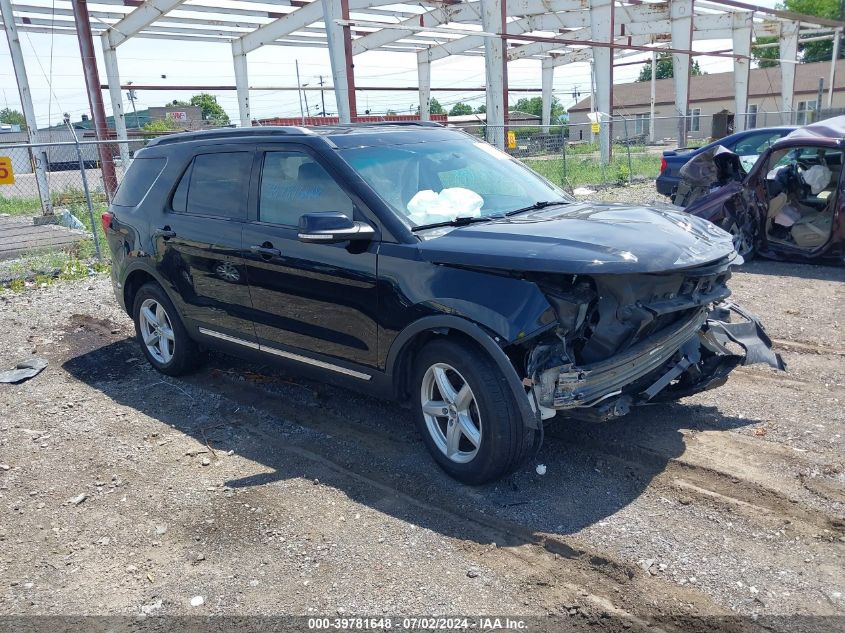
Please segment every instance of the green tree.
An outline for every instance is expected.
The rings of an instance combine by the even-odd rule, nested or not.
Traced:
[[[473,109],[470,105],[460,102],[454,105],[449,112],[449,116],[463,116],[473,114]]]
[[[657,65],[655,79],[661,79],[672,78],[674,75],[674,71],[671,54],[667,53],[663,53],[657,55]],[[652,77],[652,67],[650,59],[644,65],[641,69],[639,77],[637,79],[638,82],[650,81]],[[693,60],[690,65],[690,72],[691,76],[699,76],[703,74],[697,60]]]
[[[521,98],[509,110],[528,113],[538,117],[542,117],[542,111],[543,101],[541,96],[530,98]],[[556,97],[552,97],[551,112],[551,121],[555,122],[559,120],[561,116],[565,114],[565,110],[563,106]]]
[[[430,101],[430,114],[444,114],[445,110],[438,100],[433,97]]]
[[[217,97],[207,93],[201,93],[191,97],[190,101],[175,100],[167,104],[166,107],[188,107],[192,106],[201,108],[203,120],[211,121],[214,125],[222,126],[229,125],[230,121],[229,117],[223,108],[217,101]]]
[[[149,121],[143,125],[143,129],[145,132],[154,133],[163,133],[175,131],[179,128],[176,122],[170,119],[165,118],[163,119],[157,119]],[[184,106],[176,106],[179,107],[186,107]]]
[[[479,114],[485,114],[486,112],[486,104],[482,104],[476,108],[475,112]]]
[[[839,0],[785,0],[782,4],[777,5],[778,9],[835,20],[842,19],[845,8]],[[799,62],[808,63],[831,60],[833,51],[833,41],[829,39],[799,45]],[[752,54],[759,67],[771,67],[779,65],[780,51],[778,46],[759,47],[760,44],[775,44],[779,41],[777,37],[763,37],[756,40],[757,46],[752,47]],[[840,58],[845,58],[845,47],[840,48]]]
[[[26,129],[26,124],[24,115],[20,112],[7,107],[0,110],[0,123],[3,123],[15,125],[20,125],[22,131]]]

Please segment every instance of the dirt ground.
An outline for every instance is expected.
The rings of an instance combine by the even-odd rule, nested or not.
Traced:
[[[789,367],[787,374],[756,366],[738,369],[724,387],[673,404],[649,406],[608,424],[560,422],[550,427],[539,455],[510,479],[479,488],[463,487],[442,474],[428,456],[406,408],[299,378],[294,374],[214,354],[205,368],[183,380],[159,375],[142,359],[129,318],[116,307],[105,275],[0,296],[0,367],[5,368],[34,353],[51,362],[41,376],[17,386],[0,385],[0,615],[301,615],[397,617],[405,615],[461,614],[528,617],[533,630],[637,630],[659,621],[661,630],[840,630],[845,624],[845,323],[845,269],[755,261],[734,274],[734,298],[761,317]],[[548,466],[544,477],[534,473],[537,462]]]

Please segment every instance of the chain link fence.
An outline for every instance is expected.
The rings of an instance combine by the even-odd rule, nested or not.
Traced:
[[[107,264],[109,252],[101,226],[101,218],[122,179],[128,163],[120,154],[130,157],[149,142],[150,138],[136,138],[124,143],[113,141],[99,141],[76,137],[75,131],[63,134],[40,132],[38,143],[20,142],[6,142],[12,134],[0,135],[0,286],[15,287],[22,284],[43,283],[54,277],[74,278],[83,277]]]

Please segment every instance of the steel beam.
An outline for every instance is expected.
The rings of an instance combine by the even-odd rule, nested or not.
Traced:
[[[487,141],[504,150],[505,136],[505,111],[507,104],[504,99],[505,81],[503,70],[505,60],[503,39],[498,37],[484,37],[486,84],[487,88],[486,101]],[[502,32],[504,25],[502,17],[502,0],[481,0],[482,6],[482,28],[486,31],[494,33]]]
[[[780,58],[782,109],[781,119],[786,126],[792,122],[792,114],[794,107],[794,91],[796,67],[798,48],[799,22],[793,21],[786,21],[781,23],[780,44]]]
[[[243,52],[240,40],[232,40],[232,47],[233,63],[237,93],[240,127],[250,127],[252,123],[250,109],[247,54]]]
[[[122,94],[116,50],[109,45],[108,39],[104,34],[101,38],[106,76],[111,103],[116,135],[119,142],[119,152],[124,170],[128,167],[130,158],[129,153],[128,138],[122,99]]]
[[[649,139],[651,143],[655,142],[656,135],[655,128],[655,115],[656,93],[657,55],[657,51],[653,51],[651,54],[651,67],[650,90],[649,132]]]
[[[750,58],[737,58],[734,63],[734,84],[735,100],[734,131],[743,131],[747,128],[748,108],[748,99],[750,68]],[[751,51],[753,14],[749,12],[737,12],[733,14],[733,23],[732,27],[733,35],[733,49],[736,54],[750,57]]]
[[[40,141],[37,122],[35,116],[30,88],[24,62],[23,54],[10,0],[0,0],[0,14],[2,15],[13,67],[16,77],[21,104],[25,119],[30,143],[34,144]],[[53,210],[46,173],[47,161],[46,152],[42,149],[32,148],[30,153],[36,176],[36,182],[44,215],[53,215]]]
[[[555,66],[552,59],[548,58],[541,61],[542,97],[542,123],[544,132],[548,134],[551,121],[551,114],[553,98],[553,87]]]
[[[341,27],[337,21],[347,19],[342,4],[346,4],[346,0],[323,0],[318,4],[323,8],[329,51],[338,116],[341,123],[351,123],[354,118],[354,78],[352,74],[351,55],[347,55],[347,39],[344,32],[345,27]],[[310,9],[313,5],[309,5],[300,10]]]
[[[98,140],[108,140],[110,136],[108,129],[100,85],[100,81],[87,8],[87,0],[72,0],[77,37],[79,45],[87,95]],[[100,159],[102,179],[105,191],[109,200],[113,198],[117,188],[117,179],[113,160],[112,151],[107,144],[101,144],[97,147]]]
[[[680,148],[686,146],[687,128],[687,119],[689,107],[690,72],[690,55],[685,53],[672,53],[673,75],[675,94],[675,105],[678,116],[678,144]],[[690,50],[692,45],[693,23],[693,0],[675,0],[670,5],[671,34],[672,48],[677,49]]]
[[[354,40],[352,51],[354,56],[366,51],[373,50],[412,35],[415,31],[405,30],[396,27],[402,25],[431,27],[453,22],[460,22],[470,20],[476,21],[480,19],[480,6],[478,2],[455,5],[447,5],[436,8],[426,13],[407,19],[388,29],[379,30]]]
[[[424,121],[430,120],[431,76],[431,62],[423,55],[417,56],[417,66],[419,93],[419,105],[420,119]]]
[[[599,146],[601,163],[606,166],[611,158],[611,125],[609,119],[613,113],[612,99],[613,85],[613,49],[609,47],[601,47],[593,46],[592,53],[594,62],[595,84],[595,102],[594,110],[601,118],[601,126],[599,134]],[[614,30],[614,0],[592,0],[590,4],[590,15],[592,34],[592,39],[601,42],[612,43]]]
[[[833,40],[833,44],[829,82],[827,101],[827,108],[832,108],[836,73],[836,67],[839,57],[842,35],[842,29],[837,29],[834,33]]]
[[[116,48],[121,44],[155,22],[158,18],[182,4],[186,0],[146,0],[143,4],[108,29],[109,44],[111,48]]]

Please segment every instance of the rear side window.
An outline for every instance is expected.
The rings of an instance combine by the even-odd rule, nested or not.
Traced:
[[[140,157],[134,159],[129,168],[114,197],[113,204],[117,206],[134,207],[138,205],[149,191],[156,179],[162,171],[167,160],[163,158],[144,158]]]
[[[236,219],[245,219],[246,215],[248,183],[252,164],[253,154],[249,152],[223,152],[219,153],[197,155],[185,172],[173,196],[172,207],[174,211]]]

